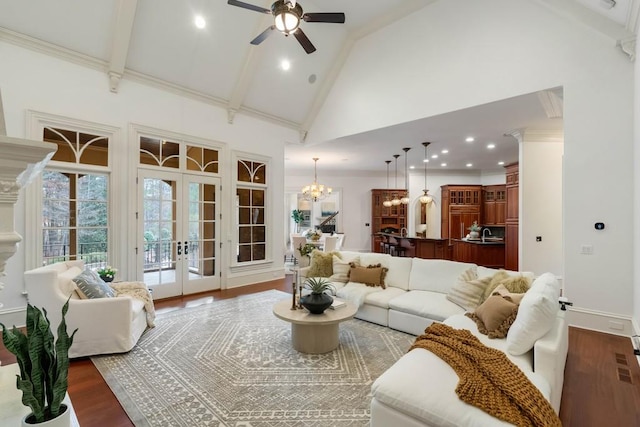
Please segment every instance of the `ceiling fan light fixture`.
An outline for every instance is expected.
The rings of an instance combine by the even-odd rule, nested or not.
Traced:
[[[278,30],[287,35],[294,33],[299,27],[303,12],[301,7],[299,4],[291,5],[290,3],[283,1],[277,1],[272,6],[272,12],[274,16],[274,24]]]

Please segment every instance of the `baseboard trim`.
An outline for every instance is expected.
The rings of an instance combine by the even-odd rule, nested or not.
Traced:
[[[237,273],[232,275],[228,275],[224,289],[228,289],[235,288],[258,283],[266,282],[279,279],[283,279],[285,276],[285,268],[276,268],[266,271],[263,270],[258,273],[248,272]]]
[[[17,327],[25,327],[26,311],[26,307],[19,307],[15,308],[0,310],[0,322],[7,327],[11,327],[15,325]]]
[[[627,316],[587,309],[574,306],[569,308],[567,317],[569,325],[581,328],[600,332],[629,337],[637,333],[637,329],[634,320],[631,316]]]

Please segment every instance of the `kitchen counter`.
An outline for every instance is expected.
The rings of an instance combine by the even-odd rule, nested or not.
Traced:
[[[472,244],[481,245],[503,245],[505,244],[504,239],[499,239],[493,238],[485,239],[485,241],[482,241],[482,239],[466,239],[462,238],[464,239],[453,239],[451,240],[458,241]]]
[[[448,239],[415,237],[403,236],[396,233],[386,233],[380,232],[376,235],[389,238],[393,238],[397,241],[400,248],[400,254],[407,257],[415,257],[427,259],[447,259],[447,253]]]
[[[477,265],[493,268],[504,268],[505,264],[505,245],[504,240],[491,240],[483,242],[479,239],[468,240],[466,239],[453,239],[453,261],[473,263]]]

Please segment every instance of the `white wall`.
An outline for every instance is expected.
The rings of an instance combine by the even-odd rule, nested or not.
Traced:
[[[450,0],[435,3],[361,40],[356,44],[309,135],[309,141],[334,139],[553,87],[563,87],[564,97],[563,248],[565,291],[575,304],[574,309],[588,314],[611,313],[630,319],[633,312],[633,193],[633,65],[611,40],[582,24],[553,12],[539,3],[525,0],[486,0],[481,2]],[[595,234],[593,224],[597,219],[608,224],[606,233]],[[579,253],[582,244],[594,245],[594,256],[584,256]],[[607,203],[597,203],[597,197],[602,197]]]
[[[562,160],[563,150],[562,135],[526,131],[520,146],[522,160],[519,165],[520,194],[519,247],[519,269],[524,271],[543,272],[551,272],[558,276],[563,276],[562,248]],[[537,236],[542,238],[541,242],[536,241]]]
[[[223,189],[226,193],[226,200],[230,202],[231,150],[239,150],[272,157],[272,180],[270,188],[274,261],[258,270],[232,274],[228,268],[222,267],[227,286],[235,286],[283,275],[283,240],[283,222],[279,220],[283,215],[284,180],[283,169],[284,141],[298,138],[295,131],[237,114],[234,125],[227,123],[226,110],[127,80],[122,81],[117,95],[109,91],[106,73],[87,68],[0,42],[0,56],[2,63],[0,70],[0,85],[3,97],[7,134],[14,137],[25,137],[25,116],[27,109],[114,126],[120,129],[120,140],[114,142],[118,148],[114,169],[126,173],[126,168],[115,169],[122,165],[131,165],[127,158],[127,145],[136,142],[127,140],[129,123],[134,123],[222,142],[227,145],[226,156],[221,159]],[[22,274],[25,269],[25,250],[38,250],[24,241],[17,253],[7,264],[6,286],[0,297],[5,305],[0,315],[23,310],[25,299],[21,292],[23,285]],[[135,189],[133,183],[130,188],[111,188],[120,195],[118,208],[114,210],[114,215],[120,215],[125,235],[134,217],[132,207],[128,205],[128,194]],[[17,204],[17,232],[25,236],[24,193]],[[232,210],[231,203],[227,203],[223,224],[228,230]],[[134,236],[123,240],[123,252],[135,246]],[[229,251],[223,256],[227,263],[231,258],[231,246],[227,245]]]
[[[634,315],[633,315],[635,330],[635,334],[640,334],[640,190],[640,93],[640,66],[637,65],[638,57],[640,53],[640,44],[636,42],[636,59],[634,71],[634,171],[634,188],[633,195],[634,204],[633,208],[634,214],[634,234],[634,250],[633,263],[635,267],[634,282]]]

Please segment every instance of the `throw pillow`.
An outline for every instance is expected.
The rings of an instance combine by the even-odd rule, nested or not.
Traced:
[[[480,279],[477,278],[477,274],[476,267],[474,266],[465,271],[459,276],[446,297],[450,301],[469,311],[473,310],[480,304],[480,300],[486,287],[490,283],[490,278]]]
[[[490,282],[483,294],[481,301],[485,300],[490,296],[491,296],[495,288],[501,284],[505,286],[510,292],[517,293],[525,293],[529,287],[531,282],[530,279],[521,274],[513,275],[509,275],[505,270],[500,270],[492,277]]]
[[[525,294],[520,304],[519,313],[507,336],[507,351],[513,355],[520,355],[529,351],[538,339],[544,336],[554,325],[559,309],[558,299],[560,295],[559,283],[553,274],[545,273],[537,278]]]
[[[499,295],[511,301],[516,304],[520,304],[521,301],[525,294],[526,293],[513,293],[508,290],[503,284],[499,284],[493,291],[492,295]]]
[[[388,270],[389,269],[380,265],[382,264],[370,265],[366,267],[357,266],[354,262],[350,263],[349,280],[351,282],[362,283],[368,286],[380,286],[385,289],[384,279]]]
[[[340,256],[339,252],[331,252],[327,253],[318,250],[314,250],[310,256],[311,260],[310,267],[309,271],[306,273],[306,277],[330,277],[333,273],[333,256]]]
[[[86,299],[115,297],[115,294],[112,288],[102,280],[96,272],[88,269],[86,269],[72,280],[77,286],[76,291],[81,299]]]
[[[349,280],[350,262],[342,260],[341,258],[336,255],[334,255],[332,259],[333,274],[328,278],[333,282],[340,282],[345,283]],[[359,257],[356,257],[350,261],[359,266],[360,262]]]
[[[518,305],[499,295],[492,295],[476,309],[474,313],[464,313],[476,322],[479,332],[486,335],[490,338],[504,338],[507,336],[509,329],[515,320],[518,312]]]

